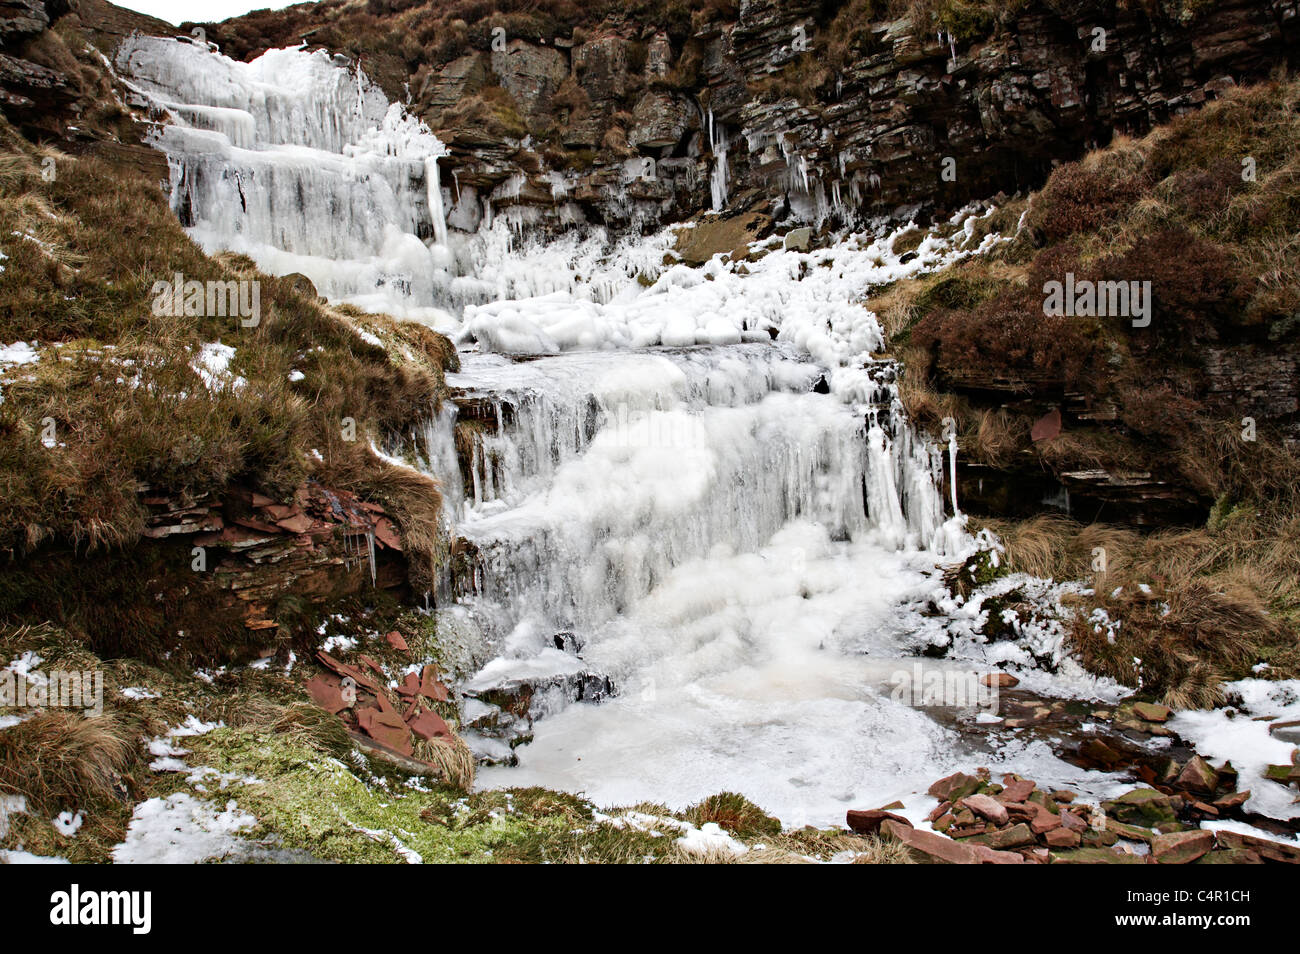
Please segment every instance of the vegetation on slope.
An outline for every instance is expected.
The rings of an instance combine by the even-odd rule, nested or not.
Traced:
[[[25,720],[0,731],[0,797],[22,796],[26,807],[0,819],[0,847],[83,862],[106,862],[126,837],[137,804],[182,793],[225,810],[228,803],[254,820],[227,849],[226,859],[392,863],[406,861],[484,863],[804,862],[842,857],[865,863],[908,863],[902,847],[838,830],[805,829],[782,832],[780,824],[737,793],[721,793],[679,812],[658,804],[600,811],[586,798],[537,788],[468,792],[465,778],[459,784],[410,773],[355,749],[341,722],[312,703],[302,688],[302,678],[320,669],[310,663],[224,669],[197,675],[123,659],[98,660],[65,631],[46,626],[0,632],[0,657],[32,652],[43,660],[33,671],[98,669],[104,672],[104,712],[90,718],[75,710],[25,711]],[[350,618],[334,617],[326,631],[333,635],[354,634],[356,649],[337,651],[342,659],[387,658],[385,640],[374,631],[393,624],[404,634],[414,654],[423,657],[439,644],[429,620],[413,613],[377,617],[359,609]],[[682,824],[719,826],[747,848],[745,853],[687,851],[675,841]],[[82,815],[80,830],[68,835],[51,822],[62,812]],[[203,723],[198,734],[168,734],[187,724]]]
[[[1135,141],[1124,139],[1056,171],[1041,192],[1001,213],[1015,239],[991,255],[885,291],[870,304],[883,318],[907,367],[902,393],[913,418],[937,432],[952,417],[965,458],[1018,475],[1103,468],[1113,472],[1151,472],[1204,502],[1205,526],[1148,534],[1043,517],[1024,524],[991,523],[1008,541],[1011,566],[1059,579],[1095,576],[1097,593],[1085,607],[1074,640],[1089,667],[1135,685],[1140,671],[1146,687],[1175,705],[1214,703],[1220,679],[1247,675],[1262,661],[1274,677],[1297,674],[1300,615],[1300,464],[1295,447],[1296,411],[1286,412],[1286,362],[1300,351],[1300,118],[1300,83],[1288,81],[1231,91],[1224,99]],[[1135,327],[1127,318],[1049,317],[1043,313],[1044,282],[1063,279],[1068,271],[1080,279],[1151,280],[1155,304],[1149,328]],[[1247,369],[1280,359],[1273,390],[1231,374],[1228,394],[1213,389],[1210,362],[1213,355],[1236,355]],[[1051,407],[1067,408],[1061,435],[1033,442],[1031,425]],[[1115,641],[1085,619],[1097,607],[1126,622]],[[1282,413],[1267,414],[1280,386]],[[1104,550],[1104,571],[1096,571],[1097,548]]]

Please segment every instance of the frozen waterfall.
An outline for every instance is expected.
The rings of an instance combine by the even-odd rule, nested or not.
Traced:
[[[427,128],[394,103],[360,71],[321,51],[271,50],[249,63],[234,61],[202,45],[175,39],[135,36],[123,42],[115,62],[118,72],[167,121],[159,126],[157,144],[169,157],[173,209],[205,250],[243,252],[270,274],[304,273],[325,296],[387,311],[416,313],[438,301],[437,290],[447,284],[446,227],[436,160],[446,148]]]
[[[860,302],[872,287],[918,275],[989,247],[969,209],[904,256],[894,253],[892,235],[852,235],[808,252],[785,248],[779,235],[754,243],[744,262],[719,255],[696,269],[673,259],[674,232],[609,242],[600,234],[527,241],[503,218],[484,217],[452,267],[437,138],[356,70],[320,51],[273,50],[246,64],[185,41],[135,37],[123,43],[116,67],[160,120],[155,143],[169,156],[173,209],[205,249],[244,252],[270,273],[304,272],[328,298],[431,322],[461,346],[462,370],[447,377],[454,397],[401,447],[386,448],[442,481],[453,558],[438,596],[440,624],[468,633],[473,665],[461,675],[466,737],[485,761],[520,764],[484,769],[484,784],[541,784],[585,790],[602,801],[685,800],[725,789],[744,792],[789,820],[829,821],[849,795],[864,800],[922,776],[951,739],[946,728],[881,694],[881,683],[898,664],[898,606],[935,599],[935,555],[967,546],[962,518],[944,513],[944,450],[916,434],[905,419],[881,326]],[[709,120],[715,207],[727,200],[726,134]],[[453,206],[453,243],[467,236]]]

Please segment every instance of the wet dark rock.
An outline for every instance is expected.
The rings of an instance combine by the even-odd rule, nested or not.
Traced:
[[[1234,82],[1263,77],[1288,59],[1294,27],[1251,0],[1232,0],[1208,6],[1189,21],[1139,8],[1106,12],[1036,0],[977,35],[951,45],[907,19],[858,23],[842,66],[828,67],[828,50],[844,42],[842,22],[831,26],[843,4],[742,3],[733,19],[712,15],[685,36],[624,16],[544,39],[512,36],[504,50],[472,45],[446,61],[415,50],[404,64],[391,55],[385,31],[347,37],[394,99],[410,85],[418,112],[452,144],[443,179],[486,190],[521,175],[543,222],[559,222],[561,205],[572,202],[589,221],[622,230],[677,220],[711,209],[709,110],[716,140],[728,133],[732,196],[766,200],[808,222],[828,215],[841,224],[918,208],[949,210],[975,198],[1037,186],[1057,161],[1074,158],[1118,132],[1135,134],[1212,99]],[[305,8],[258,20],[257,33],[240,32],[244,17],[211,27],[210,36],[240,59],[311,36],[315,42],[341,42],[338,30],[319,31],[320,14]],[[503,110],[517,115],[534,139],[526,146],[522,133],[507,143],[488,127]],[[464,104],[497,82],[508,102],[465,120]],[[628,184],[623,163],[639,156],[657,161],[656,182]],[[545,175],[554,170],[571,176],[573,188],[563,199],[551,199]],[[1108,29],[1106,50],[1091,50],[1091,30],[1099,24]],[[956,180],[938,174],[945,156],[958,160]],[[748,208],[751,200],[737,198],[731,208]]]

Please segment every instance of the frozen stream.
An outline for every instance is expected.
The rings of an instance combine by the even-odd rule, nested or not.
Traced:
[[[513,748],[517,765],[484,766],[480,786],[538,785],[584,792],[603,805],[659,801],[678,807],[723,789],[742,792],[790,824],[838,825],[846,807],[886,803],[925,787],[949,765],[1005,763],[1038,777],[1076,781],[1079,773],[1038,744],[993,756],[968,749],[962,735],[894,691],[916,662],[905,654],[922,605],[943,598],[935,561],[971,545],[956,522],[944,516],[937,486],[943,455],[889,424],[891,387],[879,386],[880,404],[858,404],[815,388],[827,370],[778,344],[580,353],[517,363],[494,355],[466,355],[464,371],[448,383],[493,403],[501,429],[480,440],[470,460],[470,493],[459,503],[458,533],[482,554],[476,594],[461,603],[493,635],[497,655],[463,687],[485,698],[531,686],[531,741]],[[486,758],[510,758],[502,711],[495,704],[470,701],[466,718],[481,727],[466,738]],[[611,679],[615,694],[573,702],[574,685],[594,677]],[[973,674],[971,662],[925,661],[925,668]]]

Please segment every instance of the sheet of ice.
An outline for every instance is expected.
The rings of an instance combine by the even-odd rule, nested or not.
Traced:
[[[1254,721],[1257,716],[1274,716],[1283,721],[1300,719],[1300,680],[1245,679],[1223,685],[1230,700],[1240,703],[1225,709],[1179,711],[1168,723],[1169,727],[1191,743],[1201,755],[1214,761],[1231,760],[1240,775],[1239,788],[1251,790],[1252,795],[1245,808],[1275,818],[1300,818],[1300,804],[1296,803],[1293,789],[1262,777],[1269,764],[1289,764],[1295,746],[1274,737],[1268,731],[1269,721]]]
[[[486,349],[508,354],[553,354],[561,351],[734,343],[766,339],[773,333],[829,368],[844,368],[842,391],[863,380],[854,370],[884,345],[877,318],[859,304],[869,288],[938,268],[996,244],[995,234],[973,244],[964,228],[950,239],[928,236],[907,261],[891,247],[895,234],[853,236],[828,248],[804,252],[783,249],[778,238],[758,261],[733,262],[717,257],[699,268],[655,262],[644,250],[670,248],[669,232],[651,240],[626,240],[613,248],[603,266],[579,248],[525,245],[513,251],[526,265],[515,265],[507,290],[497,300],[464,306],[464,332]],[[969,209],[955,218],[971,223],[981,216]]]

